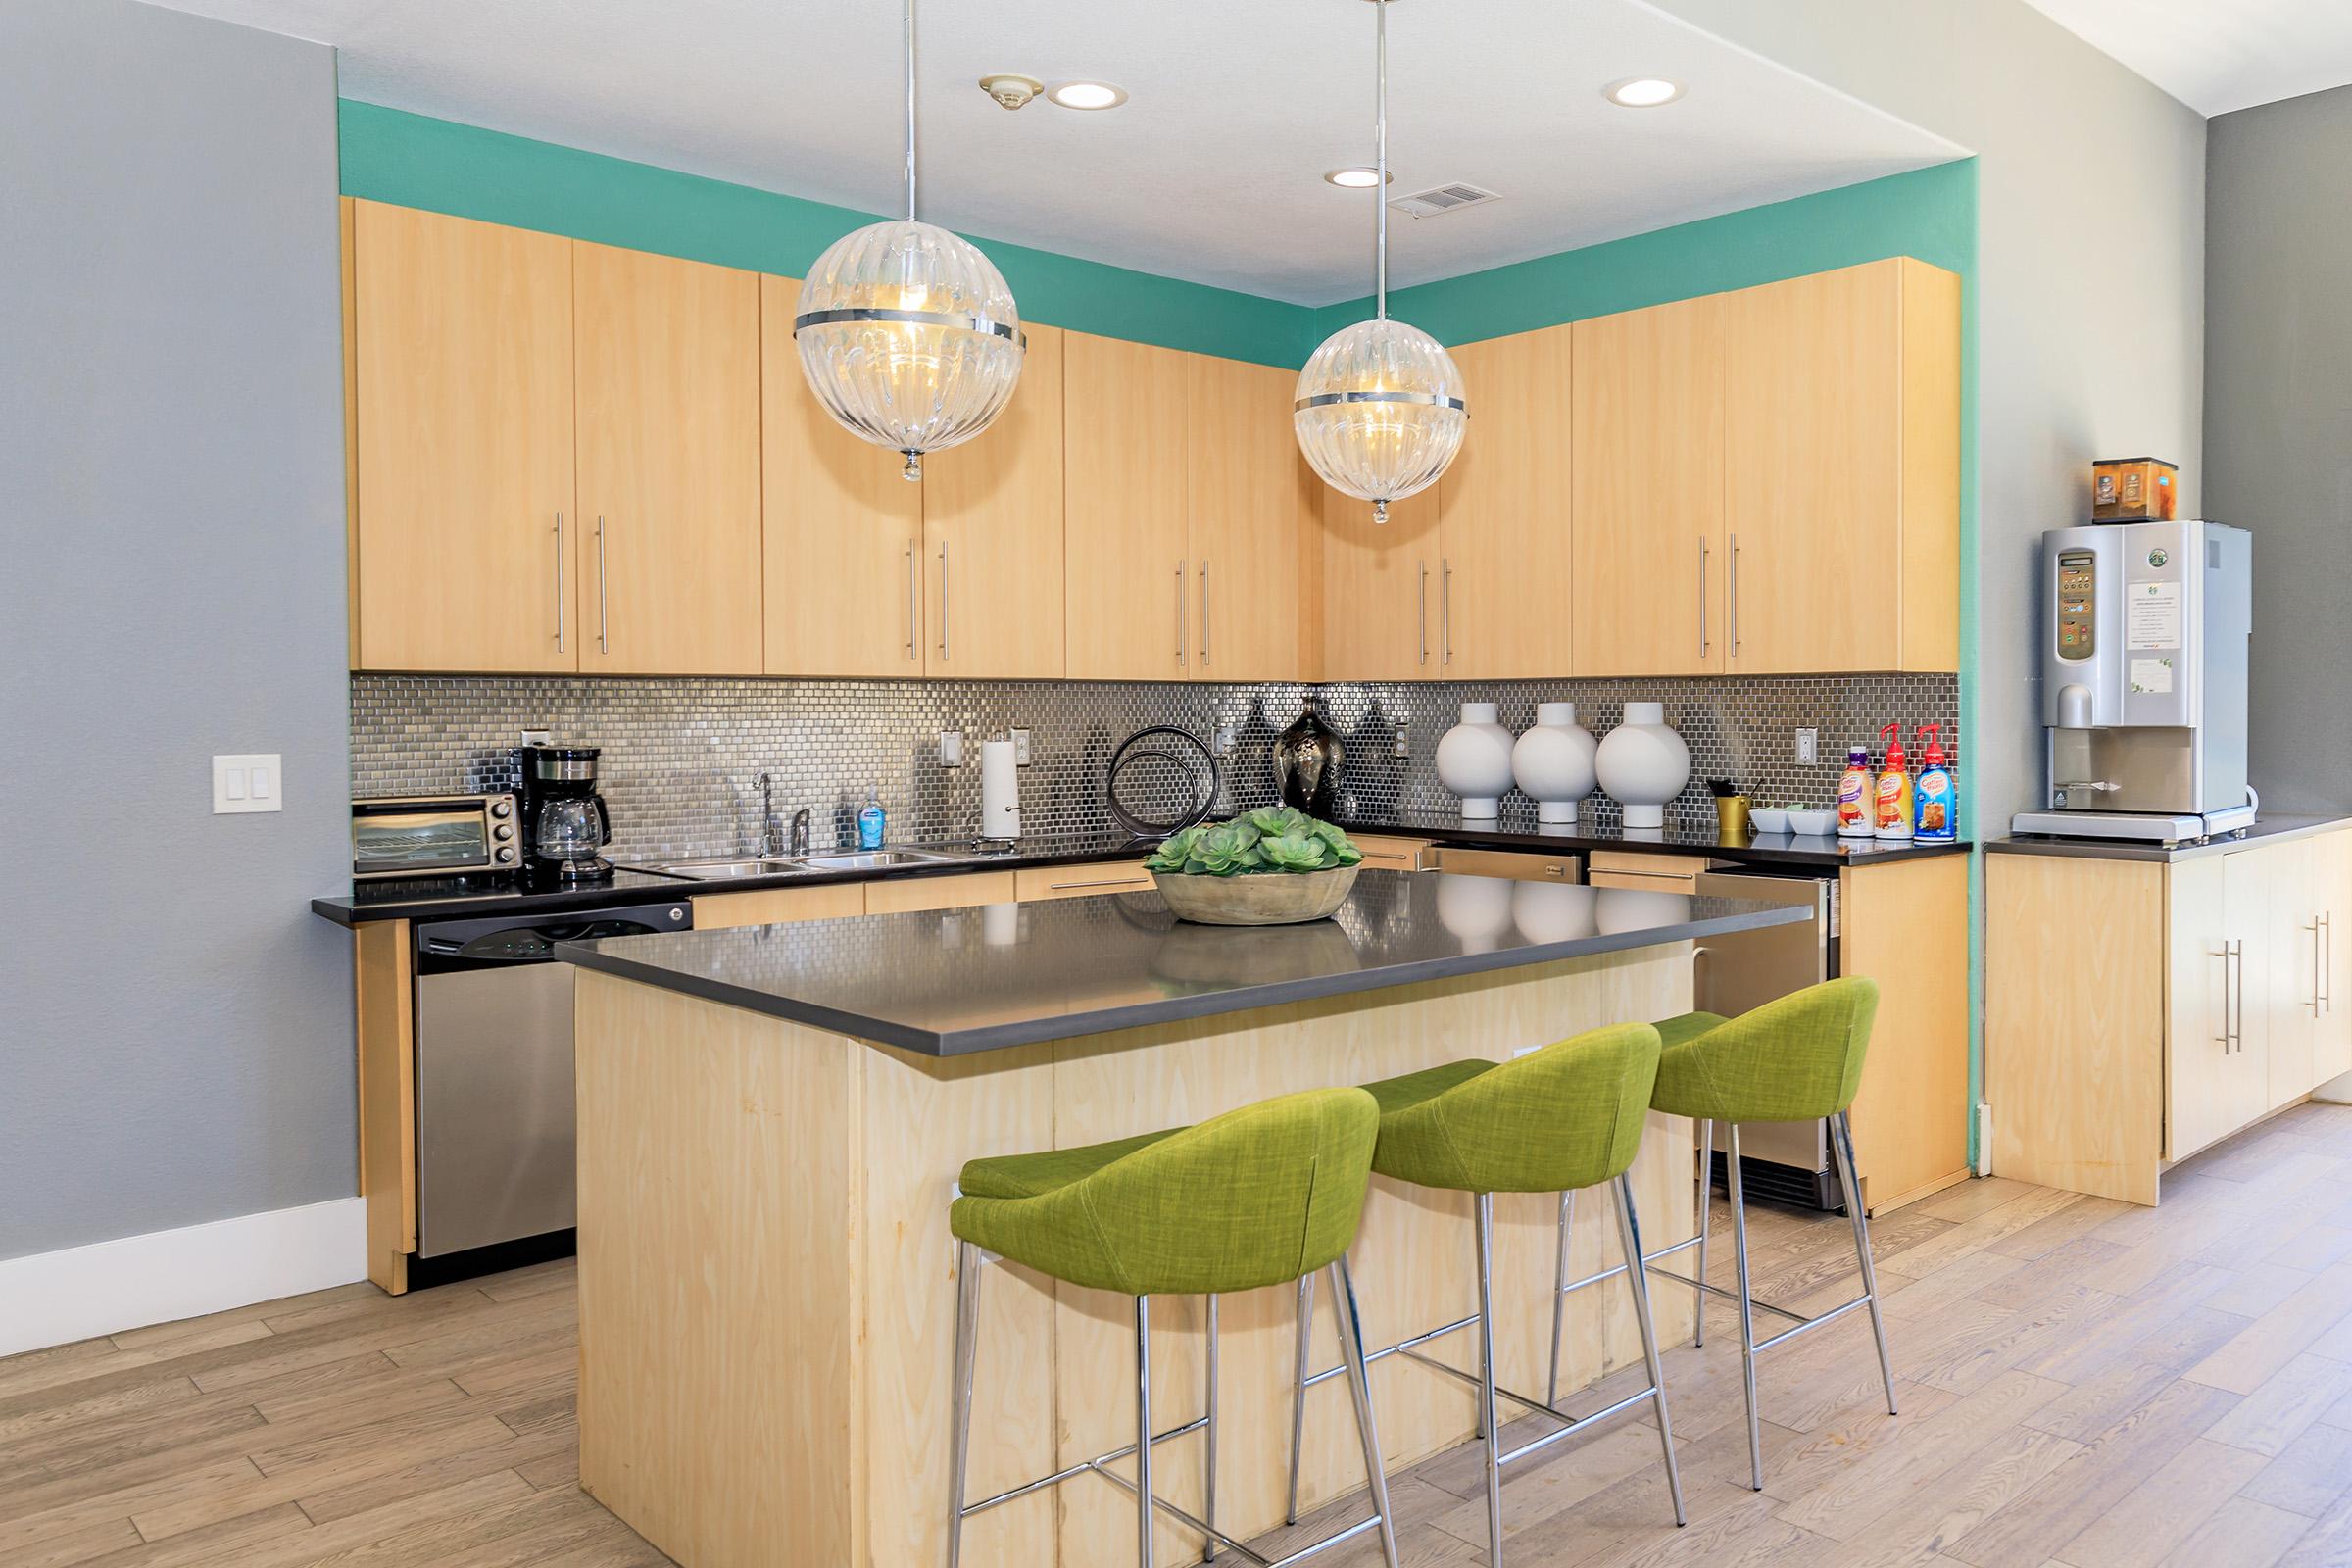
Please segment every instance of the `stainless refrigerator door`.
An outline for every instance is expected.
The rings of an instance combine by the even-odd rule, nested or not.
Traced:
[[[430,1256],[569,1228],[576,1223],[572,965],[553,962],[425,976],[416,981],[416,1111],[419,1255]]]
[[[1831,878],[1790,878],[1708,871],[1697,876],[1695,890],[1699,895],[1812,906],[1816,916],[1809,922],[1707,938],[1698,945],[1694,978],[1697,1008],[1730,1017],[1830,978],[1831,905],[1837,883]],[[1741,1125],[1742,1155],[1816,1173],[1829,1169],[1829,1152],[1822,1122],[1749,1122]],[[1716,1149],[1728,1152],[1727,1130],[1717,1127]]]

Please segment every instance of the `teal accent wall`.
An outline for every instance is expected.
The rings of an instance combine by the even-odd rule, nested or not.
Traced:
[[[874,215],[360,102],[340,101],[340,186],[346,195],[749,270],[800,277],[835,238],[877,220]],[[972,235],[1010,283],[1025,319],[1104,335],[1259,363],[1296,367],[1311,346],[1312,313],[1303,307]]]
[[[1963,277],[1961,710],[1963,744],[1979,735],[1975,674],[1979,653],[1978,163],[1971,158],[1394,292],[1390,312],[1453,345],[1905,254],[1947,269]],[[345,99],[340,105],[340,187],[348,195],[758,270],[800,276],[828,244],[874,215]],[[1312,309],[973,235],[1010,282],[1026,318],[1089,332],[1270,365],[1298,367],[1328,334],[1370,314],[1369,298]],[[1983,1013],[1979,920],[1971,918],[1971,1038]],[[1961,833],[1980,831],[1961,756]],[[1972,1051],[1970,1106],[1982,1096],[1982,1054]],[[1981,908],[1982,856],[1972,858],[1972,906]]]

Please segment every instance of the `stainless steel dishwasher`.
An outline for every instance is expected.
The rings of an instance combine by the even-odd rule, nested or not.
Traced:
[[[691,902],[680,900],[562,916],[489,918],[420,924],[415,930],[416,1175],[419,1256],[430,1257],[569,1229],[576,1223],[572,967],[553,959],[553,943],[691,929]]]

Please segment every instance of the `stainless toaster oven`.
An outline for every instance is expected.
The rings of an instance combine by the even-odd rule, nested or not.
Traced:
[[[515,797],[510,793],[363,799],[352,802],[352,854],[354,879],[411,876],[441,876],[518,869],[522,858]]]

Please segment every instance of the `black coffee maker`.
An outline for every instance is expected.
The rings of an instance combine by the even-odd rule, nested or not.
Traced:
[[[518,798],[520,824],[529,876],[572,882],[611,878],[615,867],[597,852],[612,838],[609,810],[597,787],[600,747],[524,746],[518,749]]]

